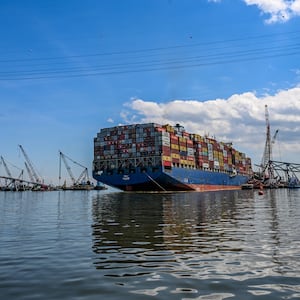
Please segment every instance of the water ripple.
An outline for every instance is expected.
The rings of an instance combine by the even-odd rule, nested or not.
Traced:
[[[260,198],[255,191],[245,191],[206,193],[145,194],[101,192],[0,193],[0,292],[3,299],[108,299],[195,299],[265,299],[300,299],[300,234],[298,230],[300,223],[300,191],[269,190]]]

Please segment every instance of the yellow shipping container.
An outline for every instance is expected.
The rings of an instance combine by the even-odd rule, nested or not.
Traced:
[[[204,141],[204,138],[198,134],[193,134],[192,137],[193,140],[200,142]]]
[[[218,158],[219,156],[218,151],[217,150],[213,150],[213,156],[214,158]]]
[[[180,155],[175,153],[173,153],[172,152],[171,157],[174,158],[180,159]]]
[[[179,145],[177,144],[172,144],[171,142],[171,149],[179,150]]]
[[[219,160],[223,160],[224,156],[223,155],[223,151],[222,150],[217,152],[219,153],[218,154]]]
[[[168,125],[164,125],[163,128],[165,128],[167,132],[174,133],[175,131],[173,127],[172,126],[167,124]]]
[[[171,156],[169,156],[163,155],[162,157],[163,161],[171,161]]]

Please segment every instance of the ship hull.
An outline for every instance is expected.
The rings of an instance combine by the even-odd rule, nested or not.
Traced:
[[[126,191],[206,191],[229,190],[240,189],[242,184],[246,183],[249,178],[249,176],[237,174],[233,176],[225,172],[218,172],[206,170],[192,169],[178,168],[166,169],[162,166],[154,170],[151,168],[137,168],[128,172],[124,171],[120,174],[103,172],[93,174],[94,179],[107,185]]]

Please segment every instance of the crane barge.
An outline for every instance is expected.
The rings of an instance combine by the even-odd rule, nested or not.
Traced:
[[[266,135],[265,145],[261,163],[261,164],[257,166],[261,169],[258,173],[254,174],[254,178],[249,181],[254,187],[258,188],[262,186],[266,188],[276,188],[280,187],[295,188],[300,188],[300,181],[297,175],[300,171],[300,164],[273,160],[272,151],[272,147],[275,142],[279,129],[276,130],[271,140],[271,134],[269,118],[268,106],[266,104],[265,107]]]
[[[19,145],[19,147],[25,159],[25,167],[27,171],[30,181],[27,181],[34,185],[33,186],[32,190],[40,191],[43,190],[49,190],[50,188],[50,186],[44,183],[44,181],[42,177],[38,175],[38,173],[35,169],[32,162],[22,146],[23,145]]]
[[[64,191],[65,190],[89,190],[94,189],[94,187],[91,183],[89,178],[88,171],[87,167],[86,167],[79,163],[75,161],[71,158],[64,154],[63,152],[59,151],[59,184]],[[66,181],[67,180],[65,180],[63,185],[61,186],[60,182],[62,178],[61,162],[63,162],[65,166],[71,180],[72,184],[71,186],[67,186]],[[83,169],[78,178],[76,179],[68,162],[69,161]]]

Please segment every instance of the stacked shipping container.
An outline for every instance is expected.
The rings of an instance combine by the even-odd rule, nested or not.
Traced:
[[[160,162],[166,169],[174,167],[203,169],[226,172],[238,172],[244,174],[251,172],[251,160],[245,156],[245,154],[237,151],[229,144],[218,142],[214,139],[196,134],[189,134],[180,126],[161,125],[153,123],[148,123],[114,127],[102,129],[94,140],[94,163],[101,161],[116,159],[123,159],[124,161],[131,158],[138,158],[140,162],[148,163],[150,157],[160,157]]]

